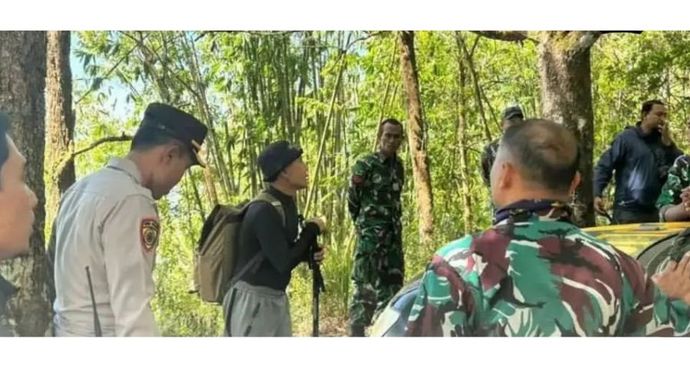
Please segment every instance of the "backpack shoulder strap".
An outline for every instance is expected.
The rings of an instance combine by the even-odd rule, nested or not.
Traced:
[[[281,202],[268,192],[263,191],[245,205],[243,209],[245,210],[253,203],[261,201],[270,203],[278,212],[282,220],[283,228],[286,224],[285,213]],[[247,272],[257,270],[260,263],[263,257],[261,250],[250,259],[248,263],[233,276],[228,283],[228,289],[232,288],[236,282],[240,280]]]
[[[285,212],[283,208],[282,203],[267,191],[263,191],[257,195],[251,202],[261,201],[270,203],[278,212],[281,218],[283,226],[284,228],[286,225],[286,219]]]

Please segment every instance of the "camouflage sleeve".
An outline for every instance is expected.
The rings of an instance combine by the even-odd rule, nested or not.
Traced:
[[[445,258],[437,253],[427,268],[421,282],[420,287],[408,320],[406,330],[406,336],[462,336],[473,335],[475,319],[486,306],[492,293],[484,293],[480,281],[480,275],[477,271],[477,266],[471,264],[477,259],[468,249],[454,249],[450,258]],[[465,242],[468,247],[472,238],[468,237],[458,241]]]
[[[623,306],[625,319],[623,327],[623,334],[627,336],[690,336],[690,307],[682,301],[669,298],[660,291],[638,262],[624,254],[620,264],[623,272]]]
[[[358,160],[353,167],[348,189],[348,209],[354,222],[357,218],[361,205],[361,197],[362,191],[366,182],[367,170],[367,164],[362,160]]]
[[[669,170],[667,179],[661,190],[660,196],[658,198],[656,204],[657,209],[661,210],[664,207],[677,204],[681,202],[680,195],[683,189],[690,185],[690,179],[688,179],[688,167],[689,165],[687,157],[678,157],[673,165]]]

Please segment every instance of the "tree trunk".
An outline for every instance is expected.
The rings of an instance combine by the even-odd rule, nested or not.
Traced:
[[[20,151],[26,158],[26,181],[36,194],[38,199],[38,204],[35,210],[35,222],[30,244],[30,254],[7,261],[2,267],[3,272],[10,281],[22,289],[10,302],[10,318],[14,321],[17,334],[24,336],[43,336],[50,320],[50,306],[47,299],[47,262],[44,256],[44,234],[45,203],[43,170],[45,138],[45,100],[44,96],[46,72],[46,32],[1,32],[0,38],[0,106],[9,114],[12,124],[11,134]]]
[[[413,174],[417,197],[417,201],[420,217],[419,223],[420,231],[420,236],[423,242],[430,242],[433,232],[433,201],[428,159],[426,151],[426,134],[423,121],[421,100],[414,48],[414,31],[400,32],[401,56],[401,71],[406,93],[408,116],[407,134],[412,160]]]
[[[464,232],[466,234],[470,233],[473,227],[471,193],[469,185],[470,183],[470,174],[467,153],[468,148],[466,144],[467,139],[466,134],[467,130],[466,126],[467,122],[466,116],[467,108],[467,101],[465,97],[466,81],[466,69],[465,62],[472,59],[463,55],[464,42],[460,32],[456,32],[455,37],[458,48],[457,57],[459,74],[458,81],[458,125],[457,129],[458,137],[458,145],[460,164],[460,181],[462,192],[463,224]]]
[[[72,107],[72,77],[70,65],[70,31],[52,31],[47,33],[47,53],[46,86],[46,120],[47,140],[45,157],[47,166],[61,166],[60,161],[70,155],[73,140],[75,119]],[[57,169],[49,169],[47,176],[49,180],[46,184],[46,220],[50,223],[55,217],[61,196],[75,181],[75,168],[74,161],[72,160],[65,164],[61,171]]]
[[[482,90],[480,84],[478,75],[475,69],[474,63],[472,58],[473,54],[467,48],[464,41],[461,36],[457,36],[456,42],[464,57],[467,64],[467,67],[472,77],[473,87],[474,87],[475,99],[479,113],[483,126],[485,139],[487,143],[492,142],[492,138],[483,103],[482,94]]]
[[[573,202],[574,220],[579,226],[593,226],[595,222],[593,203],[593,131],[593,115],[591,83],[590,49],[600,34],[590,32],[543,32],[538,46],[540,78],[540,87],[542,99],[542,113],[544,117],[562,124],[567,128],[575,130],[579,140],[581,184],[576,191]]]

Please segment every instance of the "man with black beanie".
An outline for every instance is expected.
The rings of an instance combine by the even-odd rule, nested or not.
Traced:
[[[302,262],[307,261],[309,249],[319,234],[326,232],[325,222],[318,218],[308,219],[298,234],[298,213],[295,201],[296,192],[308,187],[308,170],[301,158],[302,150],[286,141],[278,141],[267,146],[259,156],[258,161],[267,188],[249,205],[243,220],[239,236],[239,256],[235,267],[238,272],[250,265],[251,270],[244,272],[225,295],[223,305],[226,322],[226,336],[292,336],[289,301],[285,291],[290,281],[292,270]],[[314,254],[316,262],[323,260],[323,249]]]

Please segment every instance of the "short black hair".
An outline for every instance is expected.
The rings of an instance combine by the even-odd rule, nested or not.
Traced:
[[[657,99],[654,99],[643,102],[641,109],[641,113],[642,117],[646,116],[652,109],[654,105],[660,105],[665,106],[665,104],[660,100]]]
[[[398,126],[401,128],[401,132],[403,130],[403,126],[402,126],[401,122],[394,118],[386,118],[380,122],[378,129],[378,138],[382,134],[383,128],[385,124],[389,124],[393,125]]]
[[[2,168],[9,158],[9,154],[8,133],[10,125],[8,116],[4,113],[0,111],[0,169]]]
[[[529,119],[511,126],[505,130],[499,146],[507,150],[523,178],[545,189],[561,193],[567,193],[578,170],[579,160],[579,150],[577,138],[572,131],[552,121],[543,119]]]
[[[191,154],[191,150],[180,141],[177,139],[169,135],[164,131],[146,128],[140,128],[133,137],[131,144],[131,150],[140,151],[146,151],[155,147],[163,145],[174,144],[178,146]]]

